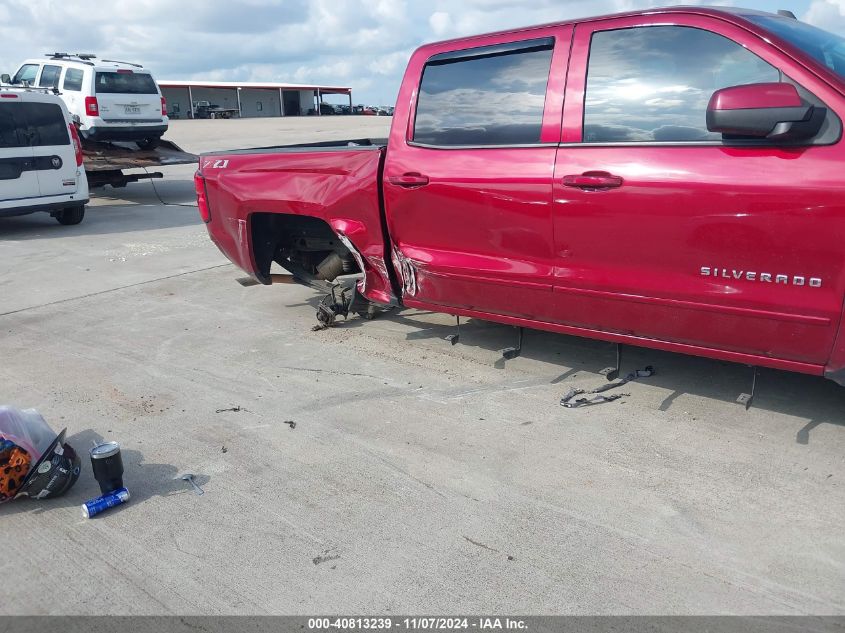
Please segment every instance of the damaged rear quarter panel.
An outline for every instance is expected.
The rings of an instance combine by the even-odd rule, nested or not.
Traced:
[[[365,279],[360,288],[367,299],[388,304],[394,299],[386,263],[386,238],[383,233],[379,199],[379,175],[383,147],[277,150],[226,155],[226,168],[215,168],[222,163],[218,155],[201,158],[202,172],[206,180],[212,219],[207,226],[212,239],[232,262],[264,283],[269,283],[265,271],[258,270],[254,256],[250,220],[254,213],[275,213],[316,217],[328,223],[336,233],[344,235],[363,257]]]

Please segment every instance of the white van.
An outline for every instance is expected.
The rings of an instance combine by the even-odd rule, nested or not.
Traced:
[[[73,225],[82,221],[89,196],[88,184],[84,168],[80,138],[63,101],[57,96],[41,90],[0,87],[0,217],[21,215],[42,211],[49,212],[60,224]]]
[[[95,141],[135,141],[143,150],[155,147],[168,127],[166,103],[152,75],[139,64],[107,60],[97,60],[95,55],[56,53],[47,58],[26,60],[11,79],[13,85],[28,85],[56,89],[64,100],[71,115],[78,117],[83,138]]]

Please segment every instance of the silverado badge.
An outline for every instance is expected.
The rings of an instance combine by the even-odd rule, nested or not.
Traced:
[[[799,286],[807,286],[815,288],[820,288],[823,284],[821,278],[798,275],[774,274],[766,272],[757,272],[722,268],[700,267],[700,275],[714,277],[732,280],[744,280],[752,282],[757,282]]]

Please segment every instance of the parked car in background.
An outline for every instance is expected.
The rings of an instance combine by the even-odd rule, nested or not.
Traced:
[[[9,80],[12,85],[43,87],[56,90],[64,101],[71,115],[78,118],[82,139],[94,141],[133,141],[143,148],[154,148],[169,126],[165,100],[151,74],[139,64],[109,60],[97,60],[95,55],[56,53],[46,58],[26,60]]]
[[[66,106],[61,98],[44,90],[0,87],[0,217],[23,215],[41,211],[50,213],[60,224],[73,225],[82,221],[89,196],[80,139]]]
[[[193,118],[200,119],[228,119],[239,115],[239,110],[236,108],[228,108],[215,104],[213,104],[206,100],[202,100],[194,103],[193,110]]]

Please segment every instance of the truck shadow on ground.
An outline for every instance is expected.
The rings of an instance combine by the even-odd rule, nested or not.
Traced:
[[[195,495],[189,482],[185,481],[180,478],[185,472],[172,465],[147,462],[140,451],[121,447],[121,453],[124,466],[124,484],[131,494],[130,503],[138,504],[156,496],[164,497],[184,494]],[[0,508],[0,516],[21,512],[41,513],[58,508],[80,507],[84,501],[97,497],[101,492],[92,472],[88,453],[90,446],[108,440],[98,433],[90,429],[67,436],[66,441],[79,454],[81,462],[81,470],[79,478],[72,488],[63,496],[54,499],[34,500],[23,498],[3,504]],[[194,473],[194,480],[201,487],[210,481],[210,476]]]
[[[561,385],[561,396],[568,390],[573,379],[588,375],[593,379],[586,387],[593,388],[604,384],[605,378],[597,373],[603,368],[616,365],[616,347],[612,343],[554,333],[525,329],[520,358],[505,361],[500,350],[517,344],[517,328],[476,319],[461,319],[459,343],[453,348],[446,337],[456,333],[453,317],[447,315],[411,310],[394,309],[378,316],[377,320],[387,320],[407,328],[405,339],[410,343],[419,342],[446,355],[464,345],[489,352],[490,365],[502,370],[526,360],[567,367],[566,371],[558,373],[550,366],[550,384]],[[751,390],[753,369],[744,365],[632,346],[624,346],[621,376],[650,365],[656,367],[657,373],[641,382],[670,391],[658,407],[662,411],[670,411],[679,397],[689,395],[713,399],[734,405],[738,416],[745,413],[744,407],[735,401],[738,396]],[[796,433],[796,442],[805,445],[810,444],[812,431],[825,424],[841,427],[845,432],[845,388],[823,378],[764,368],[760,368],[753,407],[805,419]],[[335,327],[356,328],[372,323],[362,318],[351,318]],[[319,298],[309,302],[316,308]]]

